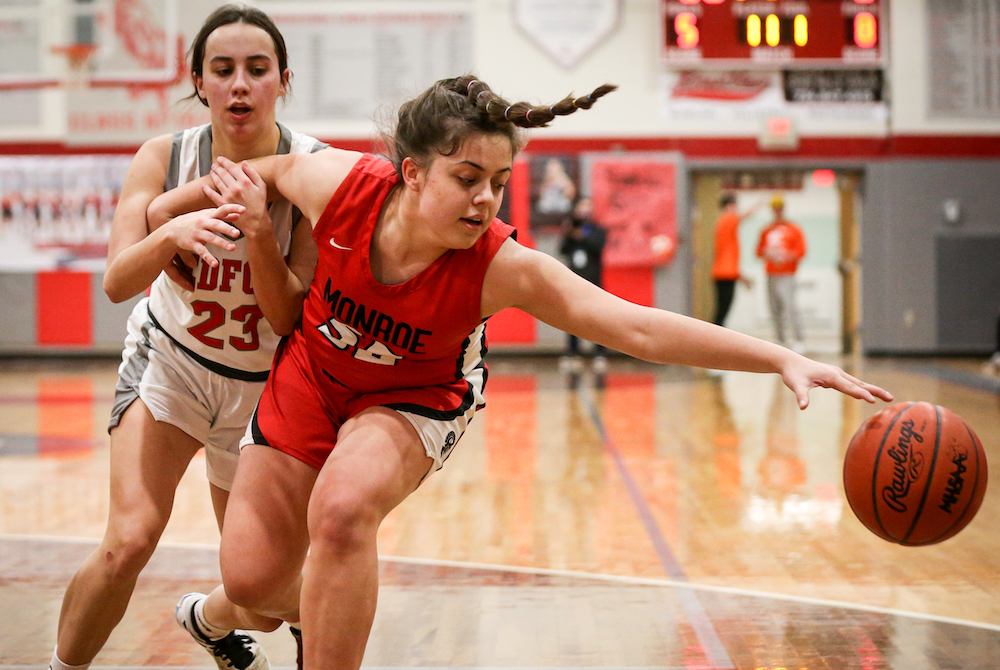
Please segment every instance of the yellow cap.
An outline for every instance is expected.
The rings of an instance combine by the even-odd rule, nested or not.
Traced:
[[[784,207],[784,197],[780,194],[776,194],[772,197],[771,204],[772,207]]]

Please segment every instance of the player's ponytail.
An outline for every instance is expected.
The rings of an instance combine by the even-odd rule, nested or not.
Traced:
[[[453,90],[460,92],[464,89],[471,103],[483,114],[496,123],[508,122],[518,127],[525,128],[544,127],[557,116],[569,115],[581,109],[590,109],[596,100],[617,88],[613,85],[606,84],[599,87],[586,96],[578,97],[569,96],[552,105],[534,106],[526,102],[509,103],[490,89],[486,83],[471,76],[454,79]]]
[[[493,91],[486,83],[472,75],[440,80],[415,98],[400,106],[395,129],[382,135],[389,154],[399,173],[404,158],[408,157],[420,164],[427,164],[434,154],[451,155],[458,151],[465,139],[473,133],[500,134],[510,140],[513,153],[517,153],[526,143],[521,130],[547,126],[555,117],[572,114],[582,109],[590,109],[596,100],[616,89],[615,85],[602,85],[587,95],[579,97],[569,96],[551,105],[532,105],[526,102],[511,103]]]

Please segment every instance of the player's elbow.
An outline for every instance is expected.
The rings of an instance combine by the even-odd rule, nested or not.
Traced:
[[[302,313],[301,306],[301,300],[298,300],[299,308],[293,311],[285,312],[272,319],[268,319],[271,325],[273,332],[280,337],[286,337],[291,335],[298,325]]]
[[[102,282],[103,290],[112,303],[117,304],[123,302],[131,297],[124,288],[119,285],[110,274],[105,274]]]
[[[282,321],[277,323],[272,323],[272,329],[277,336],[281,337],[286,337],[291,335],[294,330],[295,322]]]

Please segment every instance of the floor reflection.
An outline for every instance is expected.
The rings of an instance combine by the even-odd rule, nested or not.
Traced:
[[[487,404],[443,468],[384,522],[379,538],[384,588],[367,666],[705,668],[721,659],[736,668],[953,668],[963,670],[994,667],[1000,628],[1000,543],[989,523],[1000,511],[1000,500],[989,492],[976,519],[954,539],[931,547],[907,548],[885,543],[862,527],[845,503],[841,479],[844,450],[857,425],[880,408],[816,388],[804,412],[777,377],[648,365],[613,358],[606,370],[568,370],[547,359],[497,357],[491,364]],[[107,512],[108,463],[106,423],[115,381],[115,361],[23,362],[0,370],[0,618],[3,630],[28,630],[19,636],[0,635],[0,668],[43,664],[51,651],[60,598],[72,571],[103,531]],[[217,536],[200,455],[183,478],[164,542],[122,627],[94,667],[206,665],[171,619],[172,604],[181,593],[217,580]],[[920,399],[948,406],[976,429],[990,459],[1000,451],[1000,394],[983,384],[962,383],[979,368],[959,362],[848,359],[838,362],[903,399]],[[281,630],[268,638],[277,667],[290,664],[290,638]],[[156,661],[145,645],[152,636],[163,636],[166,651]],[[722,654],[711,652],[710,638],[719,640]]]

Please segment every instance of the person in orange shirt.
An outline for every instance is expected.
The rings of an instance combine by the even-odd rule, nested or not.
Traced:
[[[713,324],[723,326],[733,301],[737,280],[749,288],[750,280],[741,275],[739,264],[740,253],[738,231],[740,223],[763,204],[759,202],[744,213],[737,213],[736,198],[733,194],[724,194],[719,201],[722,212],[716,222],[715,237],[715,257],[712,270],[716,291],[716,310]]]
[[[779,194],[773,197],[771,204],[774,214],[774,221],[762,231],[756,254],[764,260],[768,281],[768,294],[771,313],[779,343],[786,344],[785,329],[785,321],[790,322],[794,338],[792,348],[797,351],[802,350],[803,332],[801,318],[796,301],[795,274],[799,263],[806,253],[806,241],[801,229],[783,216],[784,198]]]

